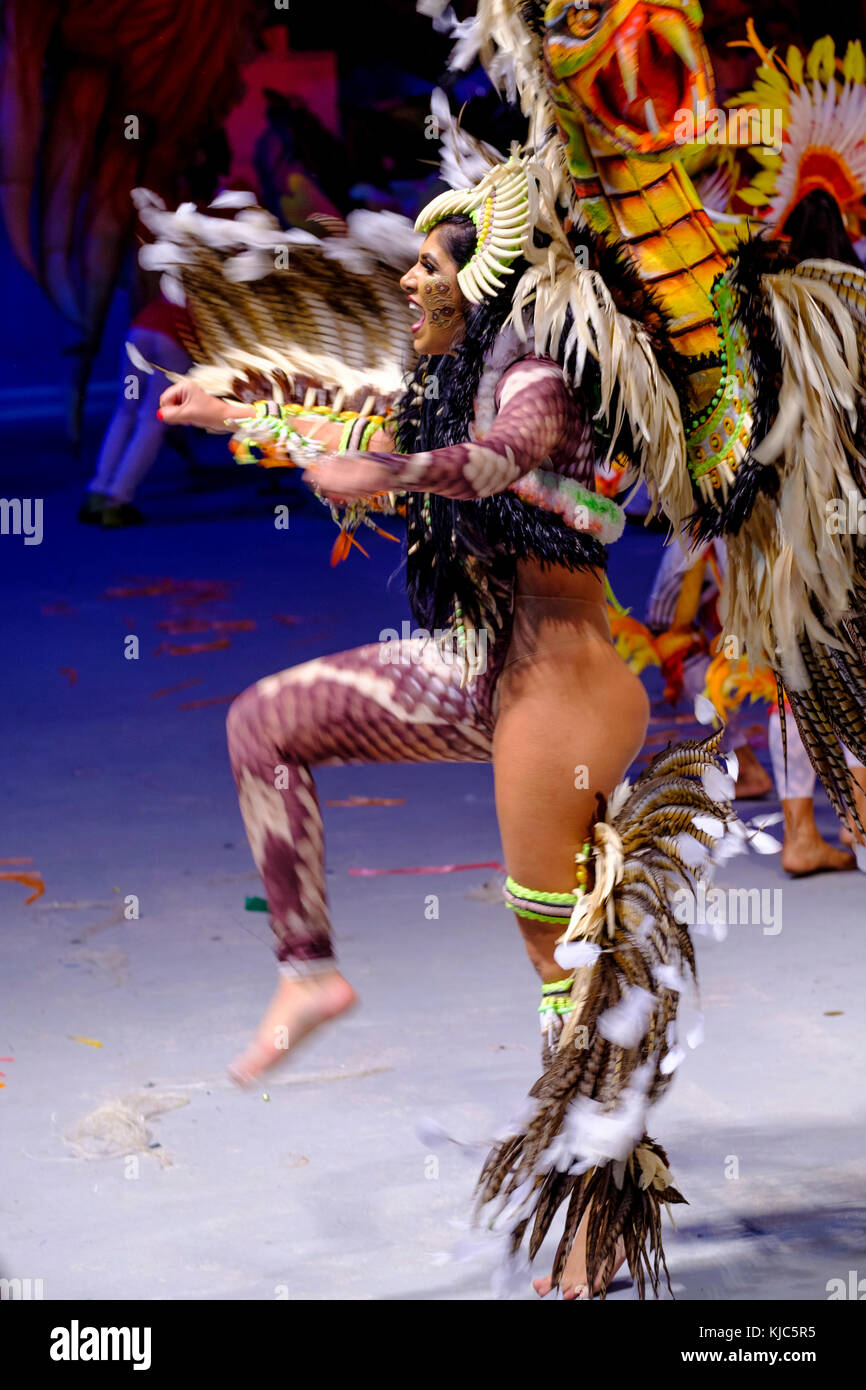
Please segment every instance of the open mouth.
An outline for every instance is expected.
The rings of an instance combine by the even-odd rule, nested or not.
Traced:
[[[413,336],[417,336],[426,321],[426,312],[412,298],[408,301],[410,308],[420,310],[420,316],[417,321],[412,324],[410,330]]]
[[[624,26],[613,40],[613,51],[601,59],[594,72],[573,77],[571,83],[584,106],[609,129],[628,125],[642,144],[660,145],[674,142],[673,127],[685,112],[694,112],[697,98],[707,95],[709,84],[699,46],[682,18],[668,16],[641,21],[640,26]]]

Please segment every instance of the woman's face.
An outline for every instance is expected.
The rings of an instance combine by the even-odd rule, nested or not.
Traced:
[[[441,228],[434,228],[422,243],[416,264],[401,278],[400,286],[409,296],[409,303],[419,311],[411,329],[414,349],[421,355],[440,355],[448,352],[460,342],[465,329],[465,302],[457,283],[458,266],[449,253]]]

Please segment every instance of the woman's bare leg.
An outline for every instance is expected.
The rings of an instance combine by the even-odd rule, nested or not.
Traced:
[[[597,811],[597,794],[608,797],[642,746],[649,718],[649,702],[640,680],[631,673],[608,642],[603,607],[594,616],[582,605],[573,606],[570,620],[567,603],[551,608],[545,600],[522,602],[518,606],[512,652],[530,651],[529,657],[506,665],[500,680],[499,707],[493,743],[497,811],[508,873],[523,887],[540,891],[573,892],[575,887],[575,855],[581,851]],[[565,973],[552,954],[563,928],[517,917],[528,955],[542,981],[559,980]],[[587,1298],[584,1220],[564,1270],[561,1286],[564,1298]],[[534,1287],[543,1296],[551,1291],[551,1279],[536,1279]]]
[[[487,702],[489,681],[486,675],[461,689],[457,663],[447,661],[431,642],[413,641],[378,643],[308,662],[257,682],[234,701],[227,720],[229,751],[250,846],[265,887],[282,972],[277,991],[250,1046],[232,1064],[231,1073],[238,1082],[250,1081],[324,1021],[345,1011],[357,1000],[354,991],[336,969],[325,889],[323,827],[311,767],[321,765],[403,762],[490,761],[492,728]]]

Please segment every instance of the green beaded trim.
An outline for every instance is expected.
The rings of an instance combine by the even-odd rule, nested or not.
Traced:
[[[745,377],[744,366],[747,346],[743,329],[737,318],[737,296],[724,276],[720,274],[711,290],[714,321],[724,359],[721,379],[713,396],[703,411],[689,419],[687,429],[688,466],[692,477],[696,482],[723,464],[736,473],[737,463],[734,451],[751,410],[744,384]],[[711,443],[713,435],[718,436],[719,448]],[[726,420],[730,422],[730,431],[723,428]],[[705,455],[701,460],[696,457],[699,452]]]
[[[538,1007],[538,1014],[556,1013],[560,1015],[564,1015],[573,1011],[575,1004],[570,998],[545,998]]]
[[[259,454],[253,453],[257,449],[263,454],[265,441],[269,436],[278,445],[286,447],[290,441],[297,441],[298,447],[306,452],[310,458],[322,451],[322,446],[312,439],[308,439],[295,428],[291,421],[296,417],[283,414],[275,415],[269,411],[267,402],[256,402],[255,414],[248,417],[231,420],[235,439],[241,450],[235,454],[235,462],[239,464],[255,464],[260,462]],[[244,429],[251,429],[255,432],[244,436]]]
[[[542,1001],[538,1008],[539,1014],[555,1013],[561,1016],[572,1012],[575,1006],[571,996],[574,983],[573,976],[562,980],[542,984]]]
[[[455,598],[453,605],[453,627],[457,636],[458,646],[462,649],[466,647],[467,643],[466,627],[465,623],[463,610],[459,600]]]
[[[621,519],[622,509],[616,501],[601,494],[590,490],[578,483],[574,479],[542,469],[537,469],[532,471],[546,484],[567,495],[577,504],[585,506],[588,510],[609,520],[612,524],[617,525]]]

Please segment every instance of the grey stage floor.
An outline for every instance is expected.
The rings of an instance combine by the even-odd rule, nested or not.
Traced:
[[[0,1276],[42,1280],[46,1299],[489,1299],[491,1262],[443,1259],[461,1240],[477,1163],[454,1146],[432,1155],[415,1131],[428,1116],[465,1141],[482,1142],[508,1118],[537,1074],[536,986],[510,917],[482,891],[491,871],[403,877],[353,878],[348,869],[498,860],[499,854],[488,767],[328,768],[318,777],[322,802],[356,796],[405,797],[403,806],[326,807],[329,885],[344,971],[361,992],[362,1007],[317,1037],[262,1089],[245,1095],[229,1084],[224,1067],[256,1022],[274,980],[265,916],[244,910],[244,896],[258,892],[223,748],[226,699],[261,675],[325,651],[371,639],[406,616],[399,576],[387,587],[398,549],[372,539],[372,557],[329,569],[330,523],[307,510],[293,515],[288,532],[275,530],[259,474],[192,496],[152,487],[147,528],[103,535],[75,525],[76,488],[47,488],[42,546],[4,536],[4,777],[0,858],[31,858],[47,892],[28,907],[23,886],[1,881],[0,1005],[0,1098]],[[781,931],[733,925],[726,940],[698,939],[706,1041],[687,1057],[653,1124],[688,1200],[667,1240],[674,1292],[683,1300],[826,1299],[829,1279],[866,1276],[863,876],[787,880],[774,856],[730,863],[721,884],[781,890]],[[114,1155],[93,1157],[67,1140],[93,1110],[120,1101],[157,1111],[135,1135],[113,1128]],[[659,538],[630,531],[613,558],[614,587],[640,612],[658,552]],[[226,582],[225,597],[185,606],[195,591],[105,597],[109,588],[140,589],[143,577]],[[158,623],[254,619],[255,629],[173,633]],[[158,646],[212,641],[228,631],[230,646],[175,656]],[[128,634],[140,636],[140,659],[123,658]],[[123,917],[129,894],[139,898],[138,920]],[[439,918],[424,915],[428,894],[439,895]],[[822,801],[821,824],[832,835],[834,823]]]

